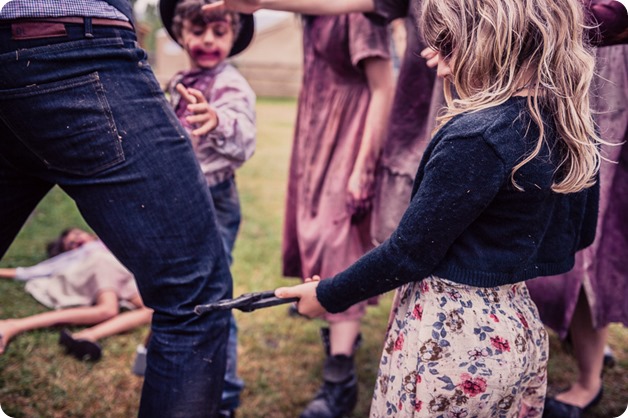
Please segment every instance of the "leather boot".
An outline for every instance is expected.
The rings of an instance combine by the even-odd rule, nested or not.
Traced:
[[[340,418],[349,413],[354,409],[357,402],[357,395],[358,389],[353,356],[339,355],[330,356],[329,337],[329,330],[325,328],[321,330],[321,334],[326,353],[326,358],[323,370],[323,384],[312,401],[308,405],[299,417],[302,418]],[[361,339],[359,335],[355,345],[356,349]]]

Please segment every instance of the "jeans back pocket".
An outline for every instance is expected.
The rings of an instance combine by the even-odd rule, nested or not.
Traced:
[[[93,175],[125,160],[122,145],[104,89],[97,72],[70,79],[0,91],[0,116],[19,140],[49,168],[67,173],[81,175]]]

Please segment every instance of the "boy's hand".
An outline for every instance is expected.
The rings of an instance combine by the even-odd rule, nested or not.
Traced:
[[[200,137],[214,130],[218,125],[218,117],[214,109],[209,105],[202,92],[196,89],[191,88],[187,88],[183,85],[179,83],[176,87],[176,89],[181,95],[184,100],[188,103],[187,110],[193,114],[186,117],[186,121],[193,126],[198,126],[190,132],[193,136]]]
[[[261,4],[260,0],[222,0],[213,3],[202,6],[202,11],[206,13],[210,13],[216,11],[222,11],[226,10],[249,14],[251,14],[261,8]]]
[[[300,299],[297,303],[298,312],[303,315],[312,318],[323,315],[326,311],[319,302],[316,296],[316,289],[320,280],[319,276],[316,275],[311,278],[307,278],[304,284],[302,284],[290,287],[282,287],[275,290],[275,296],[282,298],[288,298],[297,297]]]

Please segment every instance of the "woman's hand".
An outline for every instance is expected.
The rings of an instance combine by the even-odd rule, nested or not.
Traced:
[[[326,313],[326,311],[319,302],[316,296],[316,289],[320,280],[319,276],[316,275],[311,278],[304,279],[306,283],[290,287],[282,287],[275,290],[275,296],[282,298],[289,298],[296,297],[300,299],[297,303],[297,308],[299,313],[310,318],[318,317]]]
[[[435,68],[438,64],[439,60],[439,56],[438,51],[435,50],[429,47],[427,47],[421,51],[420,56],[425,59],[426,59],[426,65],[430,68]]]
[[[437,76],[441,78],[446,78],[452,75],[449,59],[448,61],[442,56],[440,52],[428,47],[421,51],[420,56],[427,60],[426,65],[431,68],[437,68]]]
[[[347,205],[350,212],[353,216],[358,218],[370,211],[372,204],[372,200],[374,193],[374,181],[375,183],[374,169],[370,169],[356,165],[353,170],[349,178],[347,186]]]
[[[218,125],[218,117],[214,109],[209,105],[202,92],[193,88],[187,88],[183,85],[179,83],[176,87],[177,92],[179,92],[184,100],[188,103],[187,109],[192,115],[186,117],[186,121],[191,125],[197,127],[190,132],[194,136],[201,137],[215,129]]]

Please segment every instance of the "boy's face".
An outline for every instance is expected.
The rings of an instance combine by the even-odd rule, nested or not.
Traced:
[[[231,16],[227,15],[221,19],[202,24],[196,24],[188,20],[184,20],[181,35],[181,43],[191,59],[192,65],[195,69],[211,69],[215,67],[226,59],[233,45],[234,39],[234,34],[231,22]]]

